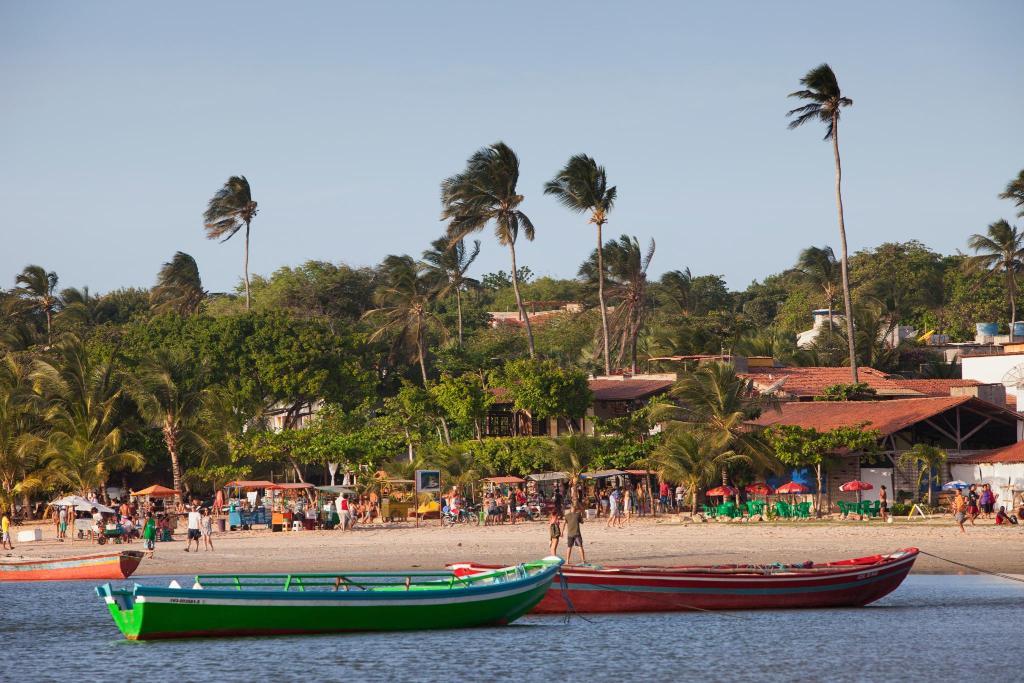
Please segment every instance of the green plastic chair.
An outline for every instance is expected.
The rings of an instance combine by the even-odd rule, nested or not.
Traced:
[[[791,518],[793,514],[792,508],[789,504],[784,501],[778,500],[775,504],[775,511],[778,516],[784,518]]]
[[[806,519],[810,517],[810,513],[811,503],[806,501],[796,504],[795,509],[795,514],[797,518]]]
[[[707,517],[713,518],[717,516],[717,509],[707,504],[702,504],[703,514]]]
[[[837,506],[838,506],[843,517],[847,517],[851,514],[855,514],[858,512],[857,508],[857,504],[853,502],[841,501],[837,501]]]
[[[872,512],[873,506],[871,501],[865,501],[861,501],[858,507],[858,513],[866,517],[872,517]]]
[[[880,516],[881,510],[881,502],[877,500],[873,502],[871,515],[874,517]]]

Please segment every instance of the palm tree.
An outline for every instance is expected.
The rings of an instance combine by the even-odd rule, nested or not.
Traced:
[[[809,102],[805,105],[789,111],[786,116],[796,116],[789,124],[789,129],[794,129],[810,121],[818,120],[826,123],[827,131],[824,140],[832,140],[836,178],[835,184],[841,251],[841,274],[849,349],[852,383],[858,383],[857,361],[853,345],[854,333],[848,266],[848,252],[841,191],[842,172],[838,141],[840,109],[854,104],[852,100],[842,95],[836,76],[828,64],[823,63],[810,71],[800,80],[804,88],[788,95]]]
[[[688,493],[691,505],[691,514],[696,514],[697,496],[700,490],[714,481],[721,471],[736,462],[747,461],[747,457],[722,448],[719,442],[707,431],[680,424],[676,424],[667,429],[662,439],[652,454],[651,463],[663,481],[682,483]]]
[[[758,433],[749,429],[747,423],[759,416],[764,409],[777,407],[778,403],[774,396],[756,393],[751,381],[740,377],[731,363],[707,363],[681,378],[673,387],[670,393],[678,402],[657,404],[652,410],[652,420],[657,421],[667,420],[706,431],[719,449],[747,457],[754,468],[761,471],[774,471],[779,469],[779,464],[767,443]],[[728,471],[724,466],[721,471],[723,485],[728,484]]]
[[[252,198],[250,186],[245,176],[231,176],[222,188],[211,198],[203,215],[207,239],[218,239],[222,242],[229,240],[244,226],[245,230],[244,274],[247,311],[251,309],[249,276],[248,272],[250,225],[257,212],[257,203]]]
[[[101,323],[104,319],[101,299],[90,292],[89,287],[85,285],[82,289],[72,287],[63,289],[60,294],[62,309],[59,316],[59,320],[69,320],[80,325],[87,327]]]
[[[1010,338],[1013,339],[1013,324],[1016,320],[1016,297],[1018,285],[1017,276],[1024,266],[1024,235],[1018,232],[1016,226],[1012,226],[1005,220],[1000,220],[988,226],[987,235],[973,234],[966,244],[978,254],[964,261],[967,271],[986,270],[990,273],[1002,273],[1006,280],[1007,297],[1010,307]]]
[[[57,292],[58,275],[54,272],[47,272],[43,267],[36,265],[28,265],[21,273],[16,276],[16,292],[30,310],[38,310],[44,314],[46,322],[47,346],[52,345],[52,315],[60,304],[60,298]]]
[[[71,334],[57,346],[57,364],[37,359],[30,374],[35,391],[46,403],[45,416],[50,429],[47,439],[48,463],[45,473],[58,485],[83,495],[98,489],[102,491],[110,472],[119,469],[140,469],[144,463],[143,455],[124,447],[125,425],[128,418],[124,378],[116,359],[96,360],[90,356],[82,342]]]
[[[480,240],[474,240],[472,250],[467,254],[465,241],[461,239],[452,244],[446,236],[431,242],[431,248],[423,252],[423,260],[428,268],[428,276],[433,279],[437,297],[447,298],[454,293],[457,305],[457,331],[458,347],[462,346],[463,332],[462,291],[469,289],[479,289],[480,285],[477,280],[466,276],[468,270],[480,253]]]
[[[550,458],[551,465],[554,470],[563,472],[569,477],[570,500],[575,502],[578,498],[578,490],[579,482],[583,474],[592,468],[596,455],[595,438],[581,434],[574,434],[567,437],[550,440],[552,447]]]
[[[825,298],[828,311],[828,329],[830,336],[833,328],[833,310],[841,275],[841,267],[835,258],[833,250],[828,245],[820,248],[811,246],[805,249],[799,255],[797,269],[808,282],[821,291]]]
[[[177,493],[176,498],[180,500],[182,489],[181,455],[186,451],[199,452],[207,449],[206,441],[197,431],[203,417],[207,392],[204,369],[189,358],[160,349],[146,360],[140,369],[131,391],[143,415],[150,423],[159,425],[171,463],[173,487]]]
[[[941,470],[947,459],[947,454],[942,448],[922,443],[917,443],[909,450],[900,455],[900,464],[906,466],[914,468],[918,475],[917,488],[919,494],[922,485],[928,484],[927,499],[929,507],[933,504],[933,490],[932,483],[940,483]]]
[[[178,250],[169,262],[163,264],[158,274],[157,283],[151,291],[151,304],[155,313],[174,311],[183,316],[188,316],[197,313],[207,293],[203,288],[197,264],[193,257]]]
[[[1004,192],[999,195],[1000,198],[1013,201],[1020,210],[1017,215],[1024,218],[1024,170],[1021,170],[1017,177],[1009,182],[1006,187]]]
[[[651,239],[646,251],[641,250],[637,238],[623,235],[617,240],[611,240],[603,246],[604,258],[603,266],[608,283],[609,299],[615,302],[612,325],[617,341],[616,367],[622,367],[625,355],[629,353],[632,373],[637,371],[637,342],[647,316],[648,307],[647,282],[647,272],[655,251],[655,241]],[[593,281],[600,281],[600,256],[596,250],[579,270],[579,275]]]
[[[42,486],[45,482],[37,474],[45,442],[40,434],[44,428],[37,398],[32,391],[25,365],[16,361],[13,355],[7,354],[0,363],[0,509],[13,508],[16,498]]]
[[[566,164],[551,181],[546,182],[544,194],[553,195],[565,207],[578,213],[590,213],[589,222],[596,226],[597,245],[596,254],[598,298],[601,315],[605,374],[611,374],[609,338],[609,326],[604,291],[603,239],[602,234],[603,227],[608,220],[607,216],[613,207],[617,192],[616,186],[608,187],[605,168],[588,156],[580,154],[571,157]]]
[[[660,304],[666,307],[671,314],[682,316],[690,314],[692,306],[692,276],[690,271],[687,267],[684,271],[674,270],[663,273],[658,283],[658,299]]]
[[[500,245],[509,247],[511,259],[511,279],[519,314],[525,325],[530,358],[536,357],[532,329],[519,289],[519,268],[517,264],[515,246],[521,230],[528,241],[534,240],[535,232],[532,222],[519,208],[524,198],[516,189],[519,176],[519,161],[514,151],[501,141],[481,149],[469,158],[463,171],[444,180],[441,186],[442,220],[449,220],[448,235],[450,242],[454,243],[473,233],[481,230],[490,222],[494,223],[495,235]]]
[[[444,331],[441,321],[431,308],[437,293],[425,273],[423,265],[415,261],[409,256],[388,255],[382,265],[384,282],[375,293],[373,299],[377,307],[365,313],[363,318],[380,321],[370,337],[371,342],[390,334],[395,335],[396,347],[405,346],[417,360],[425,389],[429,384],[425,364],[425,352],[427,336],[433,330]]]

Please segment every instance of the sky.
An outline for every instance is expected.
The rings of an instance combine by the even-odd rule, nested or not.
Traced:
[[[689,267],[694,274],[720,274],[735,289],[791,266],[802,247],[837,243],[833,155],[818,124],[789,132],[785,112],[798,104],[786,97],[810,68],[828,61],[854,106],[844,111],[840,129],[847,231],[851,252],[887,241],[917,239],[946,254],[965,247],[966,236],[1015,211],[996,195],[1024,166],[1024,61],[1019,50],[1024,1],[955,2],[478,2],[19,2],[0,0],[0,288],[14,285],[14,275],[30,262],[58,272],[61,286],[90,286],[93,292],[153,284],[160,265],[180,250],[196,257],[206,289],[223,292],[237,285],[242,269],[242,241],[207,241],[201,221],[206,202],[231,174],[246,174],[259,205],[252,236],[250,272],[263,274],[312,259],[371,266],[392,252],[417,255],[441,234],[439,184],[479,148],[502,139],[520,155],[522,207],[536,225],[536,242],[519,244],[519,262],[540,275],[571,277],[596,244],[593,226],[542,194],[542,187],[573,154],[588,153],[605,166],[619,193],[605,236],[628,234],[657,243],[651,274]],[[475,274],[508,268],[508,254],[486,230]]]

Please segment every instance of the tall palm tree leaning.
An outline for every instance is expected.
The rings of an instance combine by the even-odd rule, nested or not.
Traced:
[[[1018,217],[1024,217],[1024,170],[1021,170],[1017,177],[1009,182],[1004,191],[998,197],[1009,200],[1014,202],[1015,206],[1019,208]]]
[[[16,276],[16,291],[21,298],[26,301],[30,309],[36,309],[44,314],[46,322],[47,345],[52,346],[52,316],[61,302],[57,291],[58,277],[56,272],[48,272],[42,267],[38,265],[29,265],[24,268],[22,272]]]
[[[1016,227],[1011,225],[1005,220],[1000,220],[988,226],[987,235],[975,234],[969,237],[967,245],[978,254],[967,259],[964,266],[970,271],[983,269],[993,273],[1001,273],[1005,276],[1008,301],[1010,306],[1010,338],[1013,339],[1013,324],[1016,320],[1016,296],[1018,287],[1017,276],[1024,267],[1024,234],[1019,233]]]
[[[450,296],[454,293],[457,305],[457,334],[458,346],[462,346],[463,332],[462,292],[467,289],[478,289],[480,285],[477,280],[466,276],[468,270],[480,253],[480,240],[474,240],[472,251],[467,254],[465,239],[452,243],[445,236],[431,242],[431,248],[423,252],[423,260],[429,270],[429,275],[434,281],[437,296],[442,298]]]
[[[595,225],[597,240],[597,273],[598,299],[601,315],[605,375],[611,374],[609,339],[609,325],[604,294],[603,227],[608,220],[607,215],[613,207],[617,192],[616,186],[608,187],[605,168],[598,165],[594,159],[586,155],[580,154],[571,157],[566,164],[551,181],[547,182],[544,189],[545,194],[554,196],[562,205],[575,212],[590,214],[589,222]]]
[[[207,239],[218,239],[223,242],[231,238],[244,226],[245,230],[244,275],[247,311],[251,309],[249,275],[248,271],[249,253],[250,225],[257,212],[257,203],[252,198],[250,186],[245,176],[231,176],[225,184],[210,200],[203,216]]]
[[[848,252],[841,189],[842,172],[838,141],[840,109],[854,104],[852,100],[842,95],[836,76],[828,64],[823,63],[806,74],[800,81],[805,88],[788,95],[809,102],[805,105],[789,111],[786,116],[796,117],[789,123],[789,129],[794,129],[810,121],[819,120],[828,126],[824,140],[832,140],[836,178],[835,184],[841,252],[841,273],[850,361],[852,383],[858,383],[857,359],[855,354],[853,320],[848,268]]]
[[[163,263],[158,275],[157,283],[151,291],[151,306],[154,312],[159,313],[173,311],[182,316],[187,316],[197,313],[206,296],[195,259],[189,254],[177,251],[170,262]]]
[[[535,357],[535,347],[530,321],[520,293],[515,246],[521,228],[525,238],[530,241],[534,240],[535,232],[532,222],[519,208],[524,198],[516,189],[519,176],[519,161],[514,151],[503,142],[499,141],[474,153],[467,161],[466,167],[463,171],[444,180],[441,185],[442,219],[448,221],[447,236],[452,244],[481,229],[493,220],[495,235],[500,245],[509,247],[511,259],[511,279],[520,317],[525,325],[530,358]]]

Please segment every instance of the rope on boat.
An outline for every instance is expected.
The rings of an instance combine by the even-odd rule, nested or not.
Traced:
[[[569,624],[573,615],[589,623],[593,622],[577,612],[568,593],[568,585],[566,577],[559,567],[559,576],[561,592],[563,599],[567,605],[567,609],[562,623]]]
[[[983,574],[990,575],[1012,581],[1024,583],[1024,578],[1014,576],[990,570],[985,569],[943,557],[934,554],[923,550],[919,550],[920,555],[924,555]]]

